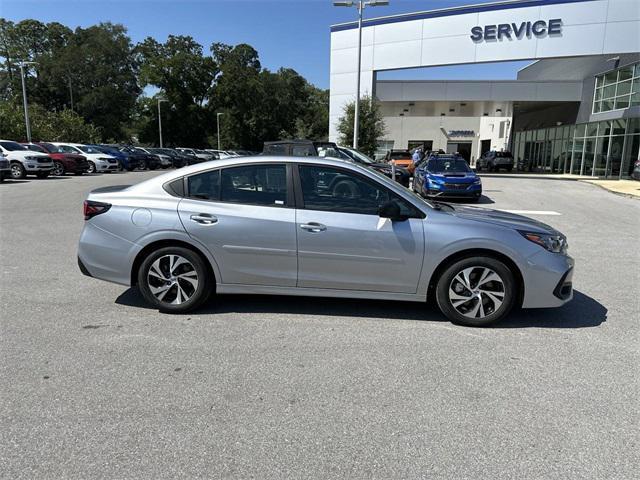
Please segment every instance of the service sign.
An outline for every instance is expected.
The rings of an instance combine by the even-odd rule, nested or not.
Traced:
[[[476,26],[472,28],[470,38],[475,42],[498,40],[519,40],[525,38],[539,37],[558,35],[562,34],[562,19],[551,19],[547,21],[541,20],[533,22],[529,21],[517,23],[499,24],[480,26]]]

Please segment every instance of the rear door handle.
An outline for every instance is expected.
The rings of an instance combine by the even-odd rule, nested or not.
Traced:
[[[318,233],[326,230],[328,228],[324,225],[319,223],[314,222],[310,222],[305,224],[301,224],[300,227],[301,228],[310,232]]]
[[[195,214],[190,216],[190,219],[195,222],[205,225],[211,225],[215,224],[219,221],[218,220],[215,216],[207,214]]]

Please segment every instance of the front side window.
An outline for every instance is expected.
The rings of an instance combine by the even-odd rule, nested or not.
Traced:
[[[221,179],[221,200],[225,202],[253,205],[280,207],[285,206],[287,201],[287,189],[286,166],[282,165],[252,165],[227,168],[222,170]]]
[[[370,215],[378,215],[379,207],[390,201],[398,202],[402,215],[412,217],[419,216],[419,212],[408,203],[386,188],[362,176],[344,170],[321,166],[309,165],[300,165],[299,170],[304,206],[308,210],[313,210]]]

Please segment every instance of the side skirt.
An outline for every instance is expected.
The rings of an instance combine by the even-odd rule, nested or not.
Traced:
[[[387,292],[347,290],[288,287],[232,284],[218,284],[216,287],[216,294],[250,294],[281,295],[323,297],[369,299],[421,302],[426,302],[426,295],[410,294]]]

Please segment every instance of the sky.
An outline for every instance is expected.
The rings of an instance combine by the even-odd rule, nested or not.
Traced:
[[[30,17],[46,23],[55,21],[71,27],[86,27],[101,22],[121,23],[126,27],[133,41],[138,42],[149,36],[163,42],[169,34],[190,36],[203,45],[206,53],[213,42],[233,44],[248,43],[258,51],[262,65],[272,71],[284,66],[294,69],[318,87],[329,88],[330,25],[355,20],[357,13],[356,8],[334,7],[331,0],[51,0],[0,0],[0,17],[16,22]],[[379,79],[405,78],[410,79],[502,79],[515,78],[515,72],[529,62],[511,62],[482,66],[443,67],[396,72],[383,72]],[[365,18],[436,9],[462,5],[483,3],[489,0],[390,0],[390,5],[365,9]]]

